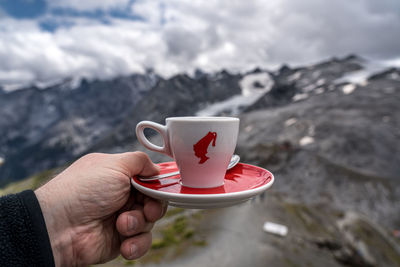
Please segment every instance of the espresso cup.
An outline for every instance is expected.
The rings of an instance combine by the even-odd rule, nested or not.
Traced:
[[[182,185],[187,187],[198,188],[210,188],[224,185],[224,179],[227,168],[236,146],[239,128],[239,119],[230,117],[171,117],[166,119],[166,126],[150,121],[143,121],[137,124],[136,129],[137,138],[147,149],[165,154],[173,158],[178,166],[180,172]],[[150,128],[158,132],[163,137],[163,146],[158,146],[153,144],[144,136],[144,128]]]

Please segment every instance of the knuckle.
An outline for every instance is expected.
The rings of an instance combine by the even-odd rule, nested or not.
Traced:
[[[149,156],[144,152],[140,151],[135,151],[137,152],[134,152],[136,156],[137,156],[140,161],[145,162],[150,160]]]

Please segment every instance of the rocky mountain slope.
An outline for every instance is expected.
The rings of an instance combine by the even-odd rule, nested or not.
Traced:
[[[194,78],[184,75],[179,75],[167,80],[161,78],[151,73],[118,78],[110,81],[96,81],[90,82],[84,81],[75,89],[68,88],[68,84],[61,84],[49,88],[41,89],[34,87],[20,90],[0,96],[0,134],[0,157],[5,159],[4,163],[0,168],[0,186],[8,182],[24,178],[37,172],[65,164],[73,160],[83,153],[93,150],[111,151],[120,148],[125,149],[135,141],[133,130],[137,122],[144,119],[160,121],[166,116],[193,114],[202,106],[225,99],[231,95],[241,93],[237,81],[241,75],[232,75],[226,72],[222,72],[213,75],[201,74]]]
[[[270,168],[279,178],[274,187],[282,192],[286,192],[289,197],[309,203],[327,203],[340,208],[356,210],[364,213],[383,224],[398,227],[400,220],[399,214],[400,208],[400,148],[399,144],[400,136],[400,78],[400,71],[393,69],[371,77],[362,85],[354,85],[354,91],[349,94],[346,89],[350,84],[339,84],[322,94],[315,93],[308,98],[291,104],[273,108],[262,109],[246,113],[241,118],[241,132],[237,149],[245,161]],[[272,97],[268,96],[268,102]]]
[[[0,169],[0,186],[10,181],[20,179],[37,172],[65,164],[87,150],[88,146],[118,125],[129,111],[126,107],[133,105],[160,79],[156,76],[148,73],[148,75],[133,75],[129,77],[123,77],[109,81],[96,81],[90,82],[83,80],[78,88],[71,88],[68,81],[58,85],[42,89],[34,87],[24,89],[1,95],[0,100],[0,157],[5,158],[4,164]]]

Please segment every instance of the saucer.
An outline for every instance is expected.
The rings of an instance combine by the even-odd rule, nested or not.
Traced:
[[[184,208],[199,209],[218,208],[230,206],[244,202],[268,189],[274,183],[274,177],[272,173],[265,169],[255,166],[243,163],[238,163],[235,167],[227,171],[225,176],[224,185],[213,188],[192,188],[181,185],[179,175],[160,180],[148,182],[143,182],[134,177],[131,180],[132,185],[139,191],[144,194],[159,200],[168,201],[169,205]],[[158,164],[161,168],[160,174],[171,172],[178,171],[175,161]]]

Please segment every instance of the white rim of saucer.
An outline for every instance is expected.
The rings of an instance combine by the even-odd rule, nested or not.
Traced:
[[[242,197],[254,195],[267,189],[273,185],[274,181],[274,175],[268,171],[271,175],[271,180],[266,184],[253,189],[248,189],[243,191],[227,193],[207,194],[190,194],[176,193],[161,191],[146,187],[139,184],[131,177],[131,184],[138,189],[161,196],[168,197],[172,197],[178,199],[202,199],[206,198],[221,199],[233,199],[237,197]],[[249,165],[251,164],[246,164]]]

